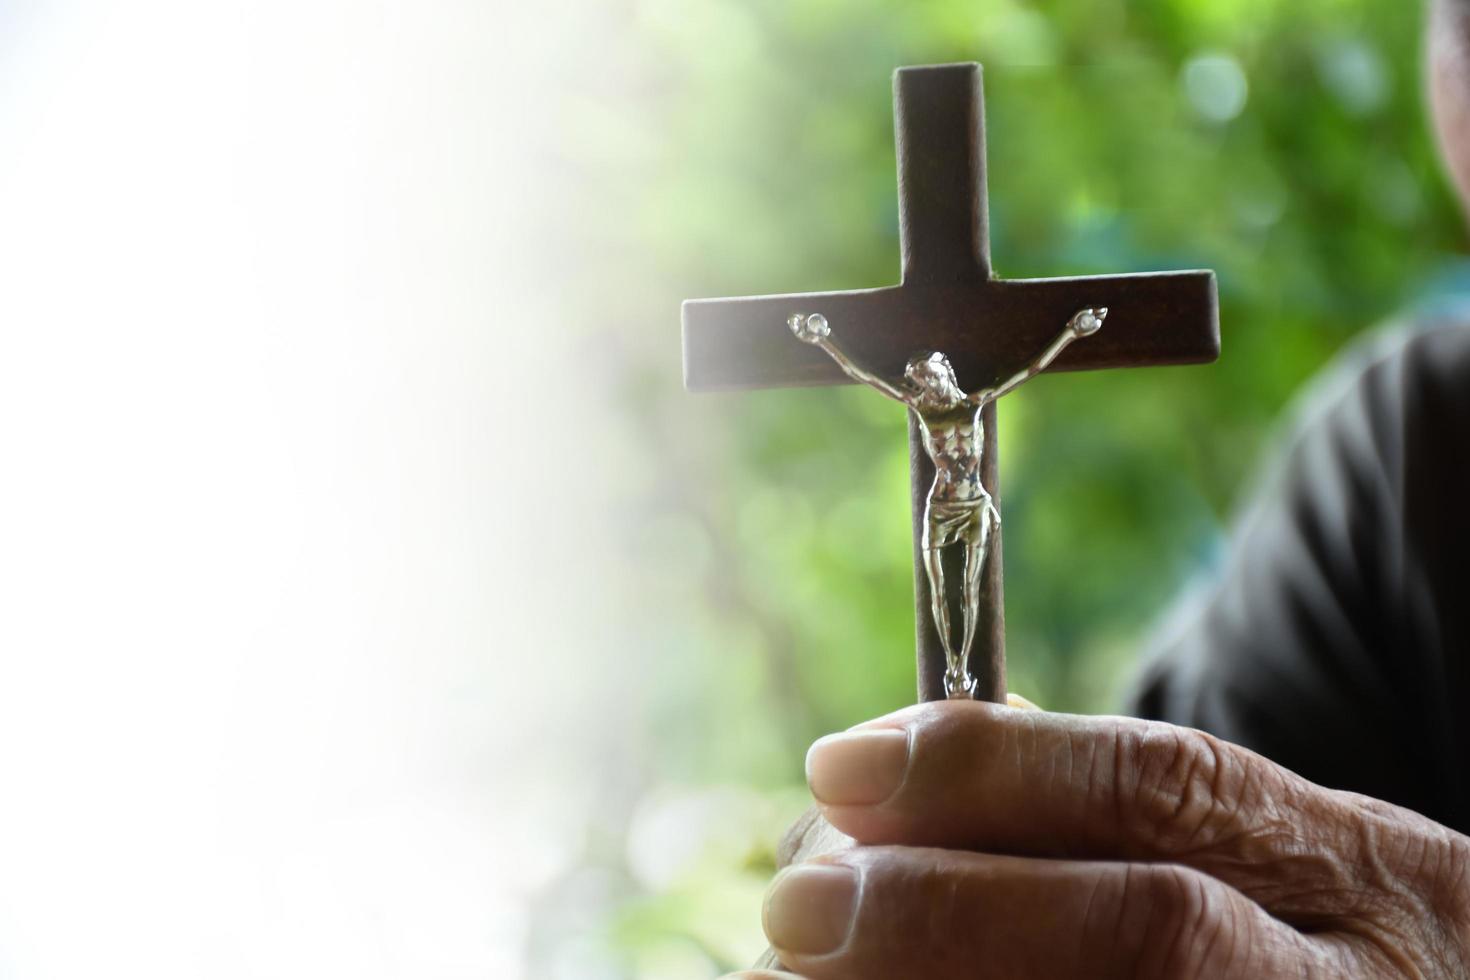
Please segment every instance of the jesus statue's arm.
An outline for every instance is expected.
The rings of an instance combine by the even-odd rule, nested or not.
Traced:
[[[1100,329],[1108,311],[1104,308],[1082,310],[1075,314],[1059,334],[1034,362],[996,387],[983,389],[970,395],[968,399],[972,404],[983,405],[1007,394],[1046,369],[1065,348],[1078,338],[1090,335]]]
[[[825,318],[819,314],[808,316],[796,314],[788,318],[788,324],[796,338],[823,349],[850,378],[873,388],[888,397],[910,406],[913,400],[912,393],[865,369],[856,363],[830,340],[830,327]]]

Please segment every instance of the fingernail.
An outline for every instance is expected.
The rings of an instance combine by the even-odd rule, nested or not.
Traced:
[[[1010,707],[1024,710],[1043,711],[1038,705],[1026,698],[1013,692],[1007,693],[1007,705]]]
[[[776,878],[766,896],[763,914],[763,924],[768,939],[777,950],[806,955],[820,955],[835,951],[844,943],[850,930],[856,909],[858,878],[855,870],[842,866],[813,864],[789,868]]]
[[[810,749],[806,761],[807,778],[812,792],[818,801],[831,805],[870,805],[880,803],[892,796],[903,780],[908,758],[908,733],[894,728],[839,733],[819,739]]]

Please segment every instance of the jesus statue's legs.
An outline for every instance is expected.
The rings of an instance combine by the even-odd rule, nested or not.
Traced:
[[[943,549],[925,547],[924,552],[924,560],[930,587],[932,616],[948,661],[952,666],[955,662],[947,597],[945,587],[945,575],[941,558]]]
[[[961,670],[968,681],[968,662],[978,624],[980,605],[980,593],[986,559],[993,530],[999,523],[998,513],[992,505],[986,505],[975,540],[965,542],[963,579],[961,651],[959,661]]]
[[[935,627],[939,635],[948,666],[945,682],[947,690],[952,690],[957,679],[962,683],[968,680],[959,664],[954,652],[945,582],[945,575],[942,562],[942,545],[935,537],[932,522],[927,522],[921,544],[925,567],[930,587],[931,610]]]

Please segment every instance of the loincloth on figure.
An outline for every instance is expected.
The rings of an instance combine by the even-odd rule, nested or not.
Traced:
[[[928,516],[924,547],[928,550],[937,550],[956,543],[978,545],[986,531],[986,512],[991,503],[989,496],[974,500],[958,501],[931,501],[928,507]]]

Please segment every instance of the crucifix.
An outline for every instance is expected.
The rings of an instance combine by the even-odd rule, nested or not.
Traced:
[[[1220,353],[1214,273],[1193,271],[1034,280],[1004,280],[993,277],[989,256],[981,68],[969,63],[899,69],[893,76],[902,269],[899,285],[862,290],[686,301],[682,308],[685,385],[693,391],[863,382],[909,406],[919,699],[966,697],[1005,701],[1005,669],[995,400],[1038,372],[1209,362]],[[964,553],[958,573],[946,573],[945,551]]]

